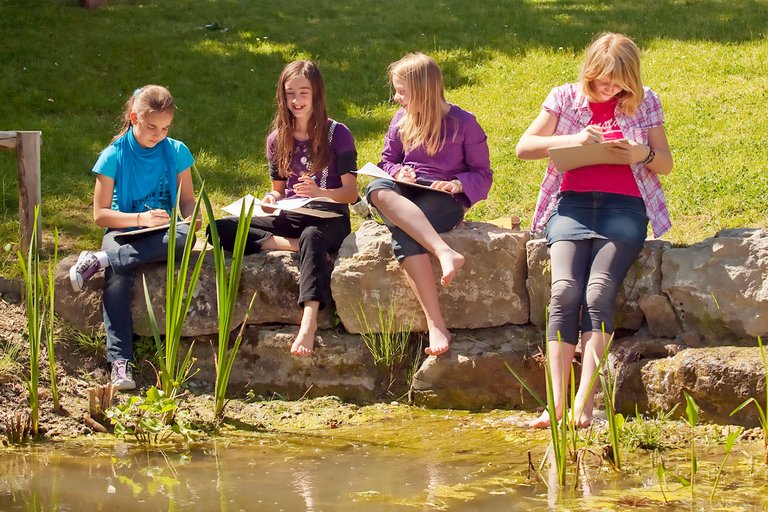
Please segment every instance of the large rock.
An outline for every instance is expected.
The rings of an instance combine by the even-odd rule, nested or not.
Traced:
[[[295,357],[290,354],[289,349],[298,329],[286,327],[260,328],[252,325],[245,329],[243,341],[231,374],[229,389],[233,392],[248,389],[263,396],[272,396],[276,394],[285,399],[295,400],[305,396],[311,397],[333,395],[353,402],[365,402],[383,398],[387,390],[388,381],[385,372],[375,366],[369,351],[359,336],[349,335],[330,330],[318,331],[313,357]],[[215,381],[212,348],[199,343],[194,350],[198,358],[197,367],[200,371],[194,380],[209,383]]]
[[[726,424],[739,424],[750,427],[759,426],[759,421],[755,405],[750,405],[735,415],[729,415],[739,404],[752,397],[756,398],[765,410],[765,392],[766,380],[758,347],[708,347],[704,348],[688,348],[671,357],[646,362],[640,369],[650,412],[667,412],[677,405],[676,416],[683,416],[685,409],[684,391],[688,392],[700,408],[702,421]]]
[[[671,247],[671,243],[661,240],[648,240],[624,279],[616,300],[616,328],[636,330],[643,324],[644,316],[640,303],[641,298],[650,295],[656,296],[663,302],[664,298],[661,294],[661,286],[662,274],[661,270],[662,254]],[[531,302],[530,323],[542,328],[546,327],[546,311],[551,295],[551,265],[545,239],[537,239],[527,242],[527,256],[528,274],[526,285]],[[666,324],[662,329],[673,330]]]
[[[670,297],[673,306],[685,329],[700,332],[707,344],[721,344],[725,342],[752,345],[757,336],[768,337],[768,229],[727,229],[710,238],[689,247],[671,249],[664,254],[662,268],[663,279],[662,286],[664,293]]]
[[[669,339],[656,337],[640,332],[633,336],[615,340],[608,355],[606,363],[610,371],[610,377],[615,384],[616,410],[627,415],[633,415],[637,412],[646,413],[653,409],[659,410],[649,404],[648,393],[643,377],[643,368],[655,361],[671,357],[688,347],[684,344]],[[596,381],[597,392],[601,393],[601,386],[600,381]]]
[[[528,239],[528,233],[501,228],[487,223],[463,222],[455,229],[443,235],[444,240],[453,248],[465,256],[467,262],[449,287],[438,287],[440,304],[448,328],[474,328],[527,323],[529,315],[527,294],[525,288],[526,262],[525,243]],[[361,321],[361,311],[373,331],[379,331],[379,312],[394,311],[396,328],[409,328],[415,331],[426,331],[426,320],[418,303],[406,280],[406,275],[392,255],[389,230],[369,220],[343,242],[332,278],[332,291],[341,321],[348,332],[359,333],[366,330]],[[439,263],[433,259],[434,278],[438,283],[440,274]]]
[[[299,325],[301,320],[302,310],[297,304],[299,275],[297,254],[285,251],[274,251],[245,256],[233,328],[241,323],[253,294],[256,293],[256,300],[248,324],[281,323]],[[82,330],[87,331],[98,327],[102,321],[101,298],[104,279],[103,270],[87,281],[80,292],[74,292],[70,286],[68,270],[76,262],[77,256],[68,256],[58,264],[56,280],[56,311],[62,318]],[[141,276],[145,276],[159,329],[164,332],[166,289],[166,264],[162,263],[141,266],[135,273],[131,306],[135,334],[152,335]],[[212,255],[207,254],[181,335],[191,337],[218,333],[218,323],[215,272]],[[318,320],[321,328],[329,327],[333,304],[320,312]],[[192,266],[198,257],[196,253],[192,258]]]
[[[414,376],[413,385],[413,397],[416,404],[434,408],[454,408],[475,410],[498,407],[502,408],[535,409],[539,405],[505,365],[509,365],[542,398],[546,398],[545,377],[541,347],[543,335],[539,330],[531,327],[505,326],[478,330],[455,332],[450,352],[437,357],[428,357]]]

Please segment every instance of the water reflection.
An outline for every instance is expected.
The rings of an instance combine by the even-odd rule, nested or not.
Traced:
[[[581,466],[578,479],[566,489],[557,489],[557,474],[546,465],[540,476],[528,478],[526,451],[535,446],[541,458],[547,443],[510,442],[494,429],[454,428],[445,436],[428,436],[395,423],[388,431],[339,432],[327,436],[302,434],[264,435],[218,442],[186,449],[147,450],[124,444],[103,446],[40,445],[24,450],[0,451],[0,511],[70,511],[89,510],[174,511],[197,510],[228,512],[251,511],[303,511],[307,512],[417,510],[497,511],[616,510],[630,503],[662,503],[647,454],[628,458],[629,470],[619,475],[596,461]],[[669,483],[670,510],[758,509],[764,505],[766,470],[761,464],[732,464],[722,482],[722,493],[712,502],[701,499],[693,507],[681,485]],[[704,489],[721,456],[711,457],[710,463],[702,453],[699,484]],[[685,472],[687,460],[682,453],[677,463],[669,452],[670,479]],[[440,430],[427,425],[426,431]]]

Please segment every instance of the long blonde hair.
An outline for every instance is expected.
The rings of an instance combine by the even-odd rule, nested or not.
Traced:
[[[276,93],[277,110],[271,128],[277,132],[273,153],[276,157],[279,176],[286,178],[290,175],[290,168],[293,157],[295,118],[290,110],[285,90],[285,83],[298,76],[304,77],[310,82],[312,90],[312,111],[307,128],[309,133],[311,170],[314,173],[320,172],[329,165],[331,157],[331,149],[326,130],[328,117],[325,96],[323,78],[316,63],[306,60],[300,60],[292,62],[285,66],[279,78]]]
[[[622,88],[619,98],[619,107],[626,115],[632,115],[636,112],[644,97],[644,93],[640,70],[640,54],[637,46],[630,38],[622,34],[612,33],[601,33],[595,38],[586,51],[580,74],[580,81],[582,89],[588,97],[593,98],[597,97],[594,81],[600,79],[610,79]]]
[[[393,77],[398,77],[406,83],[410,93],[409,105],[416,107],[408,110],[399,122],[398,127],[400,138],[406,151],[418,147],[423,147],[430,156],[436,154],[442,147],[445,141],[445,134],[441,132],[442,122],[445,115],[444,108],[445,102],[443,77],[440,68],[433,59],[422,53],[410,53],[389,66],[389,78],[391,83]]]
[[[113,138],[111,142],[114,142],[125,134],[131,126],[130,113],[136,113],[140,119],[147,114],[157,112],[175,114],[176,107],[172,96],[169,90],[162,86],[149,84],[135,90],[128,98],[125,103],[123,112],[120,118],[118,132]]]

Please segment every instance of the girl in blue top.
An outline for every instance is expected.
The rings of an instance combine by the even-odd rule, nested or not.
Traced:
[[[142,264],[164,261],[167,257],[169,231],[164,229],[134,236],[115,237],[119,234],[140,228],[168,226],[178,189],[181,195],[179,202],[181,214],[188,220],[193,212],[195,201],[190,168],[195,161],[185,143],[167,137],[175,112],[174,101],[169,91],[162,86],[148,85],[135,91],[126,101],[121,128],[108,147],[103,150],[92,170],[96,177],[93,205],[94,222],[105,229],[101,251],[83,251],[70,271],[70,278],[73,289],[78,292],[87,280],[104,267],[103,316],[107,341],[107,357],[111,367],[111,382],[120,390],[136,388],[128,362],[133,359],[133,330],[130,304],[134,269]],[[180,224],[177,228],[177,244],[184,244],[189,232],[189,224]]]

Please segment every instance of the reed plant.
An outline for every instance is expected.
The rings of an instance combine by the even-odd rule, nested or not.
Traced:
[[[712,488],[710,495],[710,500],[713,500],[722,472],[732,450],[733,446],[741,433],[743,429],[740,427],[733,430],[729,430],[726,437],[724,449],[725,453],[723,460],[718,469]]]
[[[768,465],[768,418],[766,414],[768,411],[768,363],[766,357],[765,349],[760,336],[758,336],[758,344],[763,366],[766,400],[766,409],[761,406],[760,402],[753,397],[751,397],[742,403],[730,413],[731,416],[740,411],[750,403],[754,403],[763,432],[764,446],[764,464]]]
[[[169,399],[174,400],[181,386],[192,376],[194,342],[191,344],[185,356],[180,360],[181,338],[182,328],[187,315],[200,274],[207,247],[202,250],[193,269],[189,271],[190,262],[196,238],[195,233],[196,223],[200,209],[201,195],[205,191],[201,189],[201,194],[196,201],[192,215],[192,224],[180,258],[178,273],[176,269],[176,244],[177,222],[171,221],[168,236],[165,315],[165,337],[161,336],[152,305],[149,289],[146,280],[146,276],[142,276],[146,305],[157,352],[158,375],[161,388]],[[171,219],[178,219],[181,186],[177,195],[177,200],[172,212]]]
[[[47,287],[45,291],[47,318],[47,328],[45,333],[49,370],[50,384],[54,410],[59,412],[60,406],[56,375],[55,352],[55,281],[58,256],[59,235],[58,229],[54,228],[54,245],[52,261],[48,260],[47,277]]]
[[[392,387],[396,379],[395,371],[405,358],[408,352],[413,317],[410,318],[405,327],[398,325],[396,307],[392,303],[385,309],[377,301],[377,317],[375,322],[368,318],[361,303],[355,313],[362,328],[361,337],[372,356],[375,366],[389,370],[389,381],[388,390]]]
[[[525,381],[515,370],[505,363],[507,368],[520,383],[531,395],[538,404],[546,410],[549,417],[550,444],[545,453],[544,460],[546,460],[548,453],[552,451],[557,477],[558,485],[562,487],[566,486],[566,478],[568,459],[568,452],[569,426],[575,433],[575,423],[567,421],[567,415],[565,411],[567,404],[567,386],[563,385],[561,391],[561,403],[564,410],[561,421],[557,420],[557,410],[555,405],[551,366],[551,355],[549,349],[549,342],[545,341],[545,372],[546,402],[541,398]],[[573,390],[575,382],[575,375],[572,364],[569,370],[571,384],[569,389]],[[562,343],[559,331],[558,333],[558,343]],[[576,441],[572,439],[575,448]]]
[[[699,409],[693,398],[685,391],[683,391],[686,403],[686,420],[691,429],[690,450],[691,461],[690,478],[687,485],[690,485],[691,495],[691,499],[695,501],[695,477],[698,469],[695,439],[695,427],[698,423],[699,419]]]
[[[59,410],[59,403],[55,372],[54,335],[54,316],[55,270],[58,247],[58,232],[54,229],[54,261],[48,261],[48,277],[45,281],[41,270],[40,251],[38,236],[40,228],[40,215],[39,206],[35,206],[32,234],[26,257],[17,251],[18,266],[23,274],[29,353],[29,376],[26,382],[29,394],[30,412],[32,435],[37,436],[39,429],[39,383],[40,353],[42,341],[45,335],[48,356],[54,410]]]
[[[226,403],[226,395],[233,365],[242,342],[244,329],[258,293],[254,292],[235,340],[230,348],[230,332],[235,314],[242,270],[245,246],[255,203],[251,202],[250,206],[246,209],[246,201],[242,203],[232,254],[230,269],[227,274],[226,260],[217,229],[214,212],[207,194],[202,190],[200,194],[205,205],[208,219],[211,242],[213,249],[216,277],[218,324],[218,342],[215,363],[216,378],[214,394],[214,416],[217,422],[222,420]]]
[[[616,470],[621,470],[621,458],[620,447],[622,439],[622,433],[625,420],[624,416],[616,411],[616,386],[618,374],[612,375],[607,363],[610,350],[614,340],[613,333],[607,342],[602,355],[599,359],[595,356],[596,369],[589,384],[588,393],[591,393],[597,379],[599,377],[603,394],[603,399],[609,431],[609,435],[612,454],[612,462]],[[601,335],[605,338],[605,330],[603,324]]]

